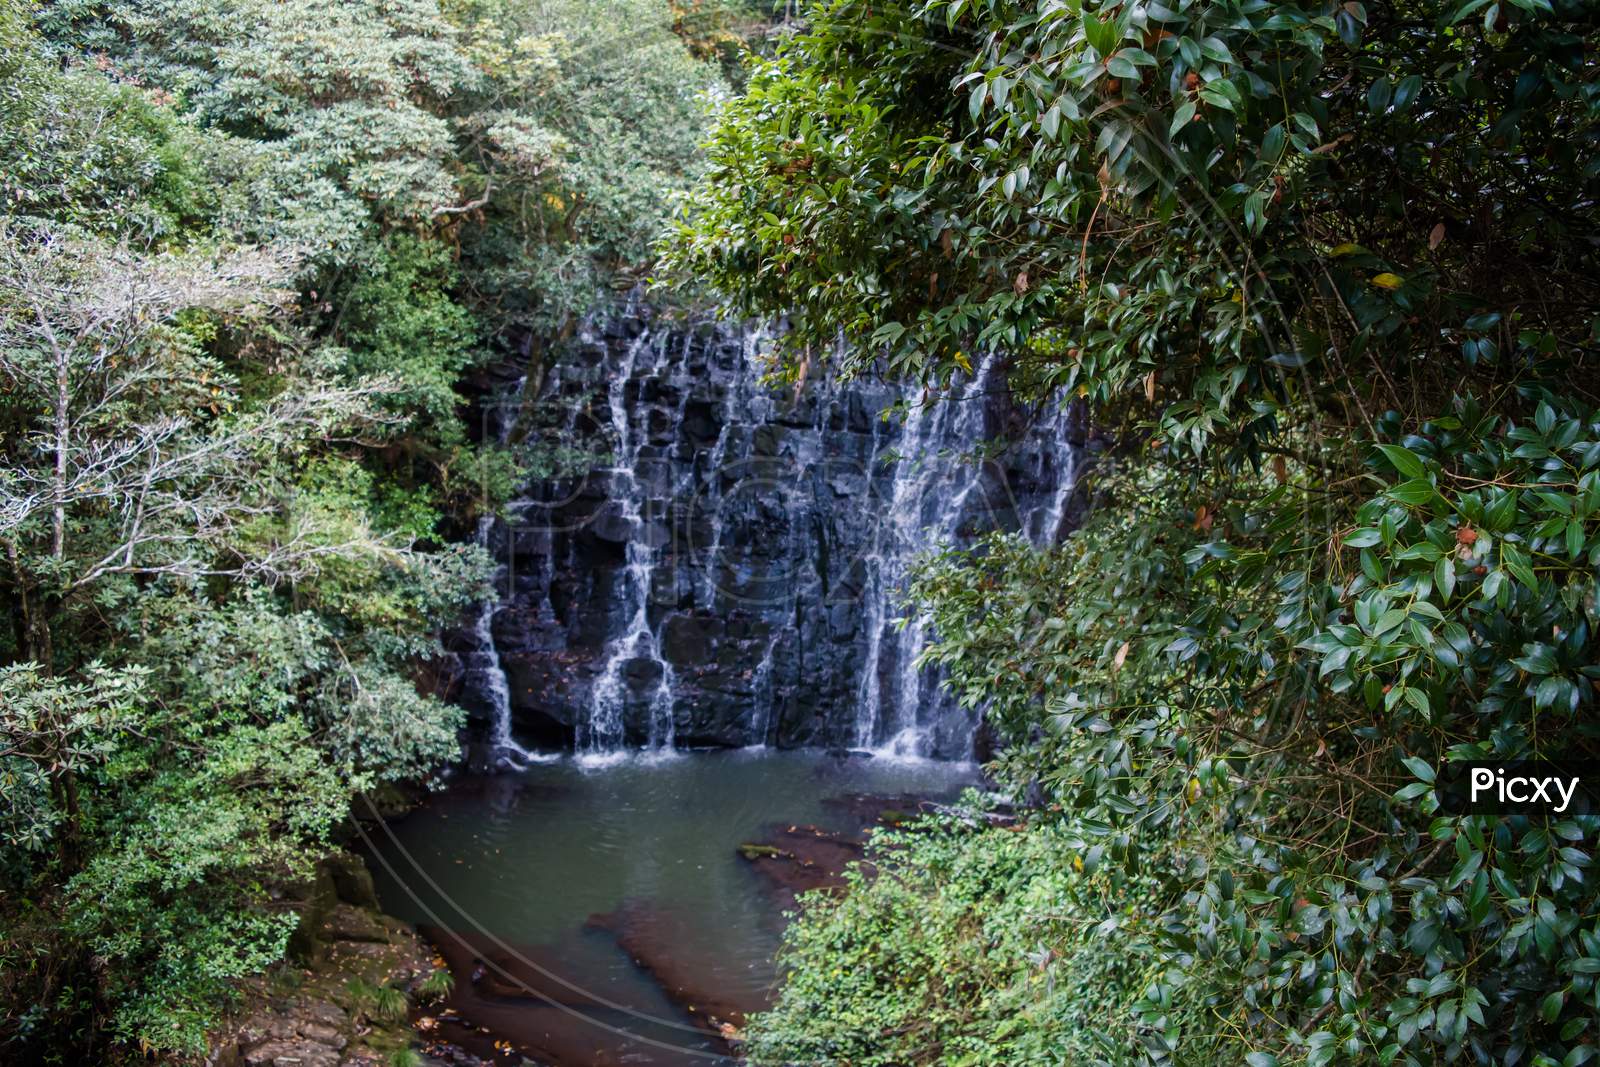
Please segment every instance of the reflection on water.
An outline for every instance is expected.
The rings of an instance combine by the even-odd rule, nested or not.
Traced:
[[[859,794],[947,797],[974,780],[972,767],[938,762],[837,759],[816,752],[743,751],[639,757],[598,767],[567,760],[532,765],[524,772],[462,781],[402,820],[373,832],[372,864],[385,910],[419,924],[438,942],[458,980],[451,1007],[478,1026],[487,1026],[538,1059],[565,1065],[726,1062],[727,1047],[709,1032],[767,1004],[775,975],[772,958],[781,934],[784,898],[736,850],[779,826],[806,825],[850,833],[861,829],[861,805],[841,802]]]

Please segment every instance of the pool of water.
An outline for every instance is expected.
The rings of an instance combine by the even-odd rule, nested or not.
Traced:
[[[792,897],[739,852],[739,845],[807,826],[855,837],[878,807],[911,808],[918,799],[948,799],[976,780],[969,764],[832,757],[817,752],[741,751],[628,758],[597,767],[565,758],[490,777],[465,778],[395,823],[368,830],[371,862],[384,910],[418,924],[441,950],[458,982],[448,1004],[446,1038],[506,1041],[515,1054],[558,1065],[726,1063],[728,1047],[713,1036],[719,1025],[768,1004],[775,979],[773,956]]]

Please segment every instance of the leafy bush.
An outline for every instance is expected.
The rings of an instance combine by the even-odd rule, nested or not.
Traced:
[[[880,1064],[935,1062],[955,1064],[1123,1062],[1136,1036],[1130,1009],[1156,959],[1147,942],[1163,909],[1158,879],[1074,852],[1060,826],[989,825],[976,796],[969,814],[927,818],[900,830],[876,833],[869,854],[870,868],[852,870],[844,894],[812,893],[786,935],[782,958],[789,975],[775,1010],[752,1019],[749,1054],[754,1063],[837,1062]]]
[[[1083,530],[1043,551],[1003,535],[935,556],[920,569],[910,598],[938,636],[927,656],[966,705],[984,707],[1006,742],[995,771],[1012,795],[1045,805],[1027,824],[1085,860],[1149,878],[1156,917],[1139,942],[1149,966],[1111,1024],[1133,1035],[1117,1056],[1153,1063],[1584,1063],[1598,1017],[1589,817],[1492,820],[1441,813],[1434,789],[1441,764],[1474,757],[1543,757],[1593,748],[1599,456],[1592,383],[1600,336],[1600,263],[1588,234],[1600,173],[1590,152],[1600,108],[1591,76],[1596,24],[1585,4],[1224,0],[1046,5],[938,0],[901,7],[832,0],[809,6],[806,27],[753,67],[748,92],[721,114],[710,165],[666,250],[670,264],[714,283],[743,311],[790,313],[796,376],[843,331],[843,373],[881,371],[922,383],[930,403],[961,390],[979,351],[1002,350],[1015,396],[1083,398],[1115,447],[1094,469],[1095,509]],[[867,1013],[849,985],[829,990],[823,940],[863,923],[892,945],[918,936],[917,908],[863,885],[862,914],[813,901],[777,1013],[755,1022],[752,1040],[769,1062],[815,1055],[790,1007],[807,1002],[821,1034],[855,1020],[854,1054],[941,1063],[944,1045],[901,1043],[897,1017]],[[953,865],[913,847],[885,867],[930,903],[972,892]],[[947,981],[923,992],[919,1018],[936,1019],[1010,951],[949,952]],[[1050,1042],[1048,996],[1018,1026]],[[1057,891],[1064,914],[1098,924],[1104,914]],[[930,954],[961,937],[934,924]]]

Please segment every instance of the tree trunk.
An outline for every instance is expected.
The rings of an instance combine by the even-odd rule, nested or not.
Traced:
[[[58,561],[64,556],[65,524],[66,480],[69,434],[69,362],[66,352],[55,341],[52,333],[51,341],[55,363],[56,387],[54,418],[55,442],[54,469],[54,496],[52,512],[52,543],[51,556]]]

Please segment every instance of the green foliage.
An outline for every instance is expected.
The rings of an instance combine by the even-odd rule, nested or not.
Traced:
[[[93,857],[67,885],[67,928],[109,966],[106,994],[118,1003],[114,1031],[126,1041],[192,1052],[204,1051],[203,1035],[232,980],[258,972],[281,957],[297,916],[271,904],[262,879],[304,876],[327,845],[328,830],[347,808],[349,791],[301,724],[280,721],[268,727],[242,726],[207,738],[202,747],[173,764],[154,760],[149,750],[124,751],[96,785],[94,823],[104,828]]]
[[[1031,831],[1020,825],[990,826],[976,796],[969,811],[925,819],[893,832],[878,831],[869,850],[874,874],[853,870],[845,894],[814,893],[786,934],[782,958],[789,974],[776,1010],[752,1019],[749,1053],[752,1063],[827,1062],[886,1064],[933,1062],[957,1064],[1127,1062],[1136,1037],[1129,1010],[1156,959],[1147,942],[1164,907],[1158,878],[1075,852],[1062,828],[1046,823]]]
[[[973,1034],[1058,1043],[1125,1025],[1114,1051],[1045,1046],[1044,1062],[1126,1062],[1136,1037],[1148,1062],[1429,1063],[1459,1055],[1499,1062],[1513,1040],[1549,1064],[1580,1057],[1598,1007],[1590,972],[1594,816],[1498,819],[1443,815],[1432,788],[1448,760],[1556,758],[1592,751],[1600,521],[1600,413],[1545,400],[1522,425],[1463,401],[1413,434],[1366,451],[1336,443],[1270,486],[1245,476],[1221,482],[1191,459],[1102,472],[1097,512],[1057,551],[1039,551],[1006,534],[926,561],[912,591],[942,637],[929,652],[965,704],[984,707],[1012,742],[994,769],[1016,791],[1042,785],[1052,804],[1022,832],[910,839],[840,904],[813,902],[790,938],[789,976],[776,1012],[752,1023],[758,1062],[861,1056],[864,1062],[938,1062]],[[993,968],[1022,968],[1002,937],[1037,935],[1044,949],[1073,958],[1072,931],[1122,910],[1144,918],[1095,927],[1093,960],[1139,954],[1140,972],[1114,980],[1088,974],[1069,988],[1116,989],[1121,998],[1090,1020],[1058,1018],[1057,993],[1033,985],[1005,1028],[971,1009],[966,991],[994,987]],[[1378,489],[1330,528],[1314,495],[1315,472],[1344,457]],[[992,886],[984,867],[1016,848],[1047,848],[1054,862],[1022,864],[1025,889]],[[946,930],[937,919],[946,901],[992,890],[998,902],[965,910],[985,926]],[[1115,872],[1092,899],[1054,883],[1075,856],[1087,872]],[[913,953],[937,960],[908,992],[884,983]],[[1050,902],[1027,915],[1007,915],[1010,902],[1038,892]],[[1024,1062],[1004,1047],[977,1051],[972,1062]]]
[[[56,835],[64,814],[55,803],[70,775],[107,760],[115,750],[115,734],[132,719],[147,671],[138,667],[114,672],[97,663],[87,666],[78,682],[43,677],[35,663],[0,668],[0,697],[6,713],[0,723],[10,756],[0,766],[0,799],[4,804],[3,840],[9,849],[39,851]]]
[[[894,373],[941,383],[972,363],[971,352],[1002,347],[1023,358],[1019,380],[1038,387],[1065,386],[1107,407],[1159,395],[1162,433],[1197,448],[1217,434],[1253,441],[1306,389],[1323,405],[1403,408],[1414,399],[1382,361],[1404,353],[1408,371],[1522,362],[1541,355],[1513,314],[1564,319],[1563,338],[1588,338],[1593,256],[1579,204],[1591,202],[1600,173],[1574,146],[1593,134],[1600,101],[1583,71],[1588,18],[1581,5],[1355,4],[1206,0],[1154,5],[932,2],[901,7],[836,0],[811,6],[807,28],[754,68],[748,93],[725,110],[710,145],[712,163],[666,253],[683,275],[711,280],[744,312],[792,314],[792,342],[826,352],[840,329],[857,342],[846,371],[881,361]],[[1499,312],[1510,328],[1497,337],[1484,316]],[[1544,292],[1563,296],[1533,312]]]
[[[6,836],[22,852],[6,865],[7,880],[56,913],[57,971],[34,963],[17,999],[56,1007],[63,1031],[80,1024],[71,1013],[106,1008],[105,1028],[131,1045],[196,1052],[230,982],[279,958],[296,917],[270,901],[269,887],[305,876],[355,793],[380,778],[417,776],[455,752],[460,711],[418,694],[405,668],[436,645],[432,636],[478,589],[483,566],[475,553],[422,553],[371,526],[364,494],[305,478],[330,440],[374,418],[379,388],[330,382],[279,353],[280,391],[251,396],[209,344],[221,336],[256,336],[281,267],[261,255],[135,255],[48,225],[13,223],[0,230],[0,300],[6,307],[0,375],[7,396],[0,520],[13,633],[0,701]],[[74,1040],[41,1026],[40,1048],[66,1055]]]
[[[439,968],[430,972],[417,987],[420,996],[430,999],[442,999],[448,997],[454,988],[455,982],[453,974],[447,969]]]
[[[448,296],[459,280],[447,247],[435,242],[427,242],[405,234],[393,234],[374,250],[374,258],[344,290],[330,295],[337,318],[334,331],[342,344],[352,350],[347,371],[355,379],[378,374],[403,381],[406,391],[396,401],[433,422],[448,422],[458,401],[453,385],[470,360],[475,328],[470,314]]]
[[[11,68],[3,74],[8,90],[0,99],[0,200],[7,214],[49,216],[103,233],[131,232],[147,240],[161,241],[214,210],[214,192],[207,187],[201,140],[169,111],[154,105],[136,90],[108,83],[102,76],[81,70],[54,77],[17,20],[0,27],[0,42],[6,45]]]
[[[673,32],[684,40],[692,54],[703,59],[714,59],[721,63],[730,80],[738,82],[747,49],[760,46],[761,35],[774,31],[774,23],[784,11],[783,5],[764,0],[669,0]]]
[[[395,1051],[389,1058],[389,1067],[420,1067],[424,1062],[420,1054],[410,1048],[403,1048]]]
[[[704,96],[716,96],[723,85],[715,67],[695,61],[672,31],[666,7],[655,0],[569,0],[560,4],[525,5],[504,0],[453,0],[452,15],[463,27],[463,48],[488,79],[461,124],[473,165],[483,174],[486,224],[463,235],[463,256],[497,328],[531,326],[544,335],[559,334],[606,299],[606,289],[647,264],[673,194],[684,190],[701,169],[697,146],[705,132]]]
[[[1152,880],[1142,898],[1157,912],[1136,939],[1145,969],[1090,1027],[1122,1034],[1115,1054],[1055,1050],[1051,996],[1037,994],[1007,1033],[1039,1038],[1046,1062],[1583,1064],[1598,1019],[1590,839],[1596,820],[1456,817],[1439,812],[1433,780],[1449,760],[1592,754],[1600,476],[1593,377],[1600,270],[1588,231],[1600,173],[1585,146],[1596,131],[1593,12],[1576,3],[1339,3],[1233,0],[1033,5],[942,0],[897,9],[835,0],[810,6],[807,27],[754,67],[748,92],[721,113],[709,170],[666,250],[674,267],[712,282],[744,312],[792,312],[796,351],[828,352],[839,330],[856,343],[842,367],[920,379],[937,395],[969,376],[976,351],[1003,349],[1017,393],[1079,395],[1121,444],[1095,468],[1095,510],[1084,528],[1049,551],[1001,535],[926,560],[911,592],[938,637],[926,656],[966,705],[985,708],[1007,743],[994,769],[1010,793],[1044,799],[1021,836],[1050,840],[1085,863]],[[860,885],[861,909],[814,903],[791,948],[791,971],[776,1013],[754,1022],[751,1039],[768,1062],[829,1056],[798,1023],[845,1045],[832,1024],[848,1018],[865,1029],[843,1055],[937,1063],[985,1023],[940,1026],[937,1040],[901,1042],[907,1020],[936,1020],[1017,954],[923,922],[918,910],[973,892],[975,875],[914,843],[885,863],[894,885]],[[874,939],[941,956],[947,975],[909,1000],[825,980],[829,942],[855,954],[851,931],[875,922]],[[1062,916],[1094,924],[1137,894],[1119,884],[1092,905],[1049,889]],[[993,841],[954,846],[975,867]],[[1018,1054],[982,1049],[973,1062],[1009,1062]]]
[[[376,1018],[388,1022],[397,1022],[405,1019],[409,1006],[405,995],[401,990],[385,985],[376,989],[372,998],[372,1010]]]
[[[386,1022],[398,1022],[406,1017],[409,1007],[405,994],[400,990],[389,985],[377,984],[356,976],[345,983],[345,992],[351,1012]]]
[[[362,977],[353,977],[346,981],[344,991],[350,1012],[357,1014],[365,1014],[373,1009],[378,988],[375,984]]]
[[[297,919],[281,891],[312,869],[355,795],[382,782],[420,778],[458,753],[462,711],[417,691],[416,671],[469,601],[489,595],[481,551],[440,544],[514,491],[531,468],[563,461],[576,444],[534,426],[516,447],[474,446],[462,422],[461,379],[492,356],[525,356],[532,326],[556,327],[609,298],[615,272],[642,259],[671,189],[685,183],[703,115],[695,94],[720,83],[669,31],[665,11],[636,3],[623,19],[577,0],[531,9],[415,1],[323,4],[271,0],[0,3],[0,597],[11,623],[0,634],[0,1060],[67,1063],[197,1055],[236,981],[278,960]],[[373,1012],[403,1017],[404,994],[375,991]]]
[[[388,217],[415,219],[454,202],[457,190],[450,172],[451,133],[437,105],[469,84],[475,75],[453,43],[453,29],[430,0],[325,4],[230,0],[225,4],[161,0],[155,4],[71,2],[51,5],[41,13],[42,26],[59,51],[70,60],[89,58],[120,81],[149,87],[202,121],[251,141],[260,184],[249,193],[265,227],[282,226],[337,261],[357,251],[362,224],[372,209]]]

